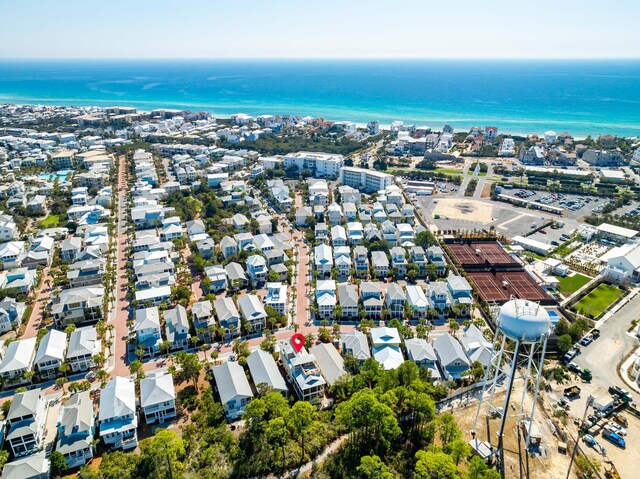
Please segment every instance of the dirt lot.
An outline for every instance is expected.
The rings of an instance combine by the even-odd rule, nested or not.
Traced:
[[[492,214],[493,207],[485,203],[461,198],[439,198],[439,203],[433,211],[434,215],[439,215],[442,217],[453,219],[473,219],[473,221],[487,224],[493,221]]]
[[[635,442],[640,436],[640,419],[627,412],[622,411],[622,415],[626,417],[629,423],[625,439],[627,443],[627,449],[619,448],[601,436],[602,428],[609,420],[603,420],[589,432],[605,449],[606,457],[602,456],[598,450],[587,446],[584,442],[581,443],[584,451],[590,456],[596,458],[603,464],[608,460],[612,461],[623,479],[634,479],[639,477],[637,464],[640,459],[640,451]],[[577,426],[573,424],[574,418],[582,418],[588,396],[592,395],[597,398],[608,395],[607,389],[593,383],[585,383],[577,379],[568,384],[559,384],[553,383],[553,391],[546,395],[549,402],[553,403],[562,398],[564,388],[576,384],[582,389],[579,397],[569,402],[568,419],[566,429],[571,435],[575,435],[577,431]],[[592,414],[594,410],[590,409],[588,415]]]
[[[508,416],[506,421],[504,438],[505,450],[505,476],[510,479],[535,479],[539,478],[552,479],[561,479],[565,478],[570,459],[569,455],[558,452],[558,443],[562,441],[552,430],[550,411],[550,407],[540,401],[536,410],[534,423],[541,432],[542,440],[537,453],[533,455],[527,454],[525,450],[524,438],[517,433],[518,417]],[[453,411],[465,439],[470,440],[477,409],[477,402],[473,401],[470,405]],[[485,408],[481,412],[477,430],[477,439],[487,442],[487,428],[485,418]],[[511,401],[515,408],[509,408],[508,414],[514,415],[518,412],[522,395],[522,386],[514,388]],[[490,438],[492,446],[497,447],[497,432],[499,428],[500,418],[489,419]],[[501,405],[506,393],[502,390],[495,395],[493,406]],[[532,402],[532,394],[528,394],[525,398],[524,410],[529,412]]]

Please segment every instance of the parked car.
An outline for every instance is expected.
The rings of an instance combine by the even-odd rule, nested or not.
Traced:
[[[614,413],[612,417],[613,417],[613,419],[622,425],[626,427],[628,426],[628,421],[626,417],[618,413]]]
[[[586,434],[583,438],[584,442],[588,445],[593,447],[594,446],[598,444],[598,443],[592,435],[588,434]]]
[[[626,441],[619,435],[618,434],[607,429],[605,429],[602,435],[603,437],[619,447],[624,448],[626,447]]]
[[[625,428],[618,424],[614,422],[610,422],[605,425],[605,428],[610,430],[616,433],[621,436],[625,436],[627,435],[627,431]]]

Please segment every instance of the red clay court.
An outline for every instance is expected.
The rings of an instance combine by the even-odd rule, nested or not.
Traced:
[[[509,265],[516,264],[515,260],[506,252],[498,242],[479,242],[468,244],[452,243],[446,245],[449,250],[459,264],[463,266],[468,265],[480,265],[488,262],[491,265]]]
[[[521,271],[517,272],[496,272],[495,275],[489,272],[469,272],[468,274],[482,298],[488,302],[506,302],[513,296],[523,299],[544,302],[551,302],[552,298],[545,292],[527,272]]]

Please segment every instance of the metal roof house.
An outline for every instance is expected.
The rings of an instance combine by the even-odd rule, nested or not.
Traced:
[[[289,341],[279,341],[279,348],[283,366],[287,373],[289,382],[293,384],[296,394],[300,400],[305,400],[315,404],[321,399],[324,394],[326,382],[320,373],[315,356],[307,351],[304,347],[297,354]]]
[[[78,372],[85,371],[92,367],[96,367],[93,361],[93,356],[101,351],[101,340],[97,337],[97,333],[95,327],[79,328],[73,331],[70,336],[66,355],[66,359],[70,366],[72,372]]]
[[[371,357],[367,336],[359,330],[354,330],[341,334],[341,347],[343,355],[351,354],[356,359],[362,362]]]
[[[247,358],[247,363],[251,376],[256,387],[260,384],[265,384],[273,390],[287,395],[288,391],[287,385],[284,379],[280,373],[279,369],[272,355],[266,351],[259,349],[251,353]]]
[[[44,432],[47,413],[47,402],[40,388],[15,394],[6,417],[6,421],[8,425],[8,433],[6,438],[6,442],[15,457],[21,457],[40,450],[44,444]]]
[[[161,423],[176,416],[176,410],[175,401],[176,395],[172,376],[169,374],[158,372],[148,376],[140,381],[140,403],[146,424]]]
[[[320,369],[320,371],[328,386],[332,386],[339,378],[347,374],[344,368],[344,361],[333,344],[327,343],[321,343],[316,346],[309,348],[309,352],[316,357],[316,361]]]
[[[437,367],[438,362],[438,358],[433,346],[424,339],[420,338],[411,338],[404,341],[409,359],[410,359],[420,366],[428,368],[430,370],[432,378],[437,380],[441,379],[440,373]]]
[[[218,321],[221,327],[225,329],[225,337],[240,334],[240,315],[233,300],[229,297],[226,297],[215,300],[213,304]]]
[[[470,363],[460,343],[447,333],[445,333],[434,340],[433,345],[434,349],[437,353],[441,370],[445,379],[457,379],[461,378],[462,373],[469,368]]]
[[[35,358],[34,362],[41,378],[51,378],[55,377],[61,364],[64,360],[67,344],[67,335],[63,332],[58,330],[52,329],[41,339]]]
[[[135,383],[129,378],[117,376],[108,382],[105,388],[101,391],[98,420],[100,431],[100,436],[106,445],[119,449],[127,450],[137,447],[138,442],[137,435],[138,422],[136,408]]]
[[[10,381],[14,383],[22,383],[27,382],[23,377],[24,373],[31,369],[35,356],[36,338],[29,338],[11,342],[8,347],[0,364],[0,376],[6,381]]]
[[[267,315],[262,304],[257,296],[252,294],[248,294],[238,298],[238,305],[242,314],[242,315],[249,325],[250,331],[262,331],[266,326],[266,321]]]
[[[49,479],[50,475],[50,462],[47,458],[45,452],[41,453],[24,458],[16,460],[6,464],[3,469],[1,479]]]
[[[73,394],[63,406],[57,423],[58,435],[56,446],[56,450],[64,456],[67,467],[72,468],[84,465],[93,457],[94,450],[93,441],[95,430],[95,418],[93,404],[89,390]]]
[[[171,348],[175,350],[180,349],[186,349],[189,345],[189,340],[190,336],[189,329],[189,323],[186,309],[181,305],[179,304],[172,309],[163,311],[163,315],[165,320],[165,334],[167,339],[171,344]]]
[[[234,420],[243,415],[247,404],[253,399],[253,393],[242,366],[235,362],[228,361],[212,368],[217,390],[225,410],[225,414],[228,420]]]

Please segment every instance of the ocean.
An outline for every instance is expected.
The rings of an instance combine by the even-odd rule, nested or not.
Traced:
[[[619,61],[393,60],[264,60],[61,61],[0,61],[0,102],[62,105],[133,106],[144,111],[162,107],[208,111],[222,118],[240,112],[251,114],[291,114],[364,123],[375,119],[384,125],[398,120],[439,129],[447,122],[461,131],[473,126],[497,125],[503,133],[542,133],[551,129],[559,133],[567,131],[577,137],[608,133],[624,136],[640,136],[640,60]]]

